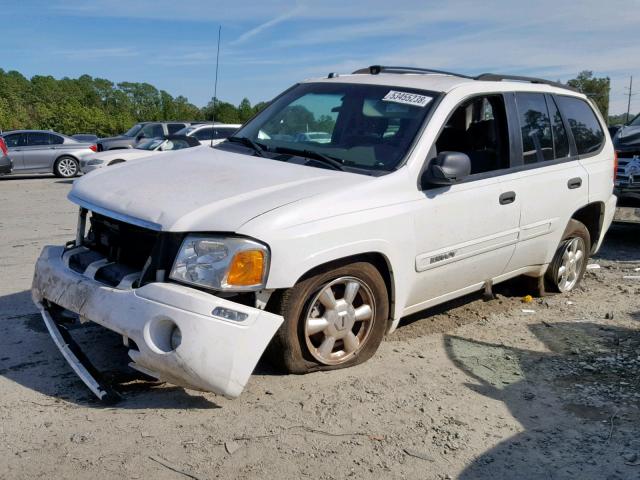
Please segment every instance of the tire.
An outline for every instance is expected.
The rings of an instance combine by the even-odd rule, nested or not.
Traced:
[[[267,359],[289,373],[302,374],[320,370],[330,370],[349,367],[362,363],[372,357],[378,348],[384,336],[389,318],[389,302],[386,285],[379,271],[371,264],[363,261],[336,268],[326,268],[300,282],[277,298],[274,310],[284,316],[284,322],[267,348]],[[353,293],[356,282],[359,286],[353,294],[354,298],[350,304],[345,297],[347,290]],[[328,288],[333,292],[335,309],[325,307],[332,302],[327,293]],[[334,337],[333,343],[326,338]],[[367,319],[367,304],[370,312]],[[317,330],[325,325],[324,330]]]
[[[77,176],[80,170],[78,162],[75,158],[67,156],[63,156],[56,160],[54,165],[53,172],[56,177],[63,178],[71,178]]]
[[[591,241],[589,232],[585,225],[577,220],[571,219],[565,231],[554,257],[545,274],[547,290],[562,293],[568,293],[577,287],[584,275],[591,247]]]

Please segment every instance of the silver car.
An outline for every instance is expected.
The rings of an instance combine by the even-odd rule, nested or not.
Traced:
[[[2,133],[2,136],[6,143],[13,165],[13,173],[52,173],[59,177],[69,178],[76,176],[79,172],[79,162],[81,158],[96,151],[96,144],[81,142],[56,132],[40,130],[17,130]]]

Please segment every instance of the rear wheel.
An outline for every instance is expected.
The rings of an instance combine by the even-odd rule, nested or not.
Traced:
[[[70,157],[62,157],[55,161],[53,172],[57,177],[64,178],[69,178],[74,177],[78,174],[79,168],[78,162],[74,158]]]
[[[564,293],[572,291],[580,282],[585,272],[591,244],[590,235],[588,229],[581,222],[572,219],[569,223],[554,257],[546,273],[546,279],[548,284],[548,288],[554,291]]]
[[[305,373],[318,370],[327,370],[348,367],[364,362],[375,353],[385,333],[389,312],[387,290],[383,278],[373,265],[362,261],[334,269],[322,271],[300,282],[282,295],[277,309],[286,319],[269,346],[268,355],[273,361],[290,373]]]

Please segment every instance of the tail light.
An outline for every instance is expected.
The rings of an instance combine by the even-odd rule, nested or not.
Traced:
[[[97,146],[98,145],[94,144],[89,147],[93,152],[97,152],[98,151]]]
[[[7,156],[8,154],[8,149],[5,141],[1,136],[0,138],[0,150],[4,156]]]
[[[613,174],[613,178],[614,182],[615,182],[617,178],[618,164],[618,152],[614,150]]]

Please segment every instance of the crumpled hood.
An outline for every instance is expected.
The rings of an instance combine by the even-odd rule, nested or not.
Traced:
[[[623,126],[616,133],[613,140],[616,147],[636,146],[640,146],[640,126]]]
[[[126,163],[102,169],[75,181],[69,196],[70,200],[91,210],[154,229],[166,231],[232,232],[256,216],[284,205],[312,196],[340,189],[347,189],[356,183],[372,180],[368,176],[286,163],[279,161],[228,152],[203,146],[151,157],[130,164]]]

